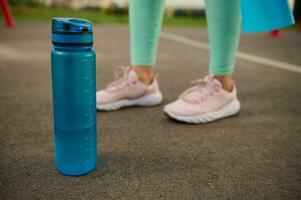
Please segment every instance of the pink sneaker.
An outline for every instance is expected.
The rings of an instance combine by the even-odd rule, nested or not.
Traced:
[[[159,89],[157,78],[154,78],[153,82],[149,85],[146,85],[139,80],[136,72],[132,70],[128,67],[118,67],[115,72],[116,80],[108,85],[106,89],[97,92],[96,96],[97,98],[97,110],[105,110],[107,111],[112,110],[116,110],[123,107],[136,106],[152,106],[160,104],[162,100],[162,95]]]
[[[237,98],[237,94],[235,85],[231,93],[228,92],[223,89],[221,83],[210,74],[203,80],[201,79],[196,81],[198,85],[190,88],[180,95],[179,99],[169,104],[164,107],[164,111],[167,115],[176,120],[185,122],[190,123],[204,123],[227,117],[238,113],[240,109],[240,103]]]

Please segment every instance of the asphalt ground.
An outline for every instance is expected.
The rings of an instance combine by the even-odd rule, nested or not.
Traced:
[[[130,108],[114,112],[97,113],[98,131],[98,164],[96,169],[88,175],[77,177],[67,177],[58,173],[54,165],[53,124],[50,67],[50,23],[19,23],[15,30],[0,29],[0,199],[161,199],[301,199],[301,74],[238,58],[235,76],[242,108],[239,115],[212,123],[201,125],[189,125],[175,122],[167,118],[162,111],[164,105],[173,100],[184,90],[191,86],[190,81],[205,76],[207,72],[209,51],[164,38],[160,41],[157,70],[161,88],[164,94],[164,101],[160,106],[149,108]],[[129,43],[127,26],[96,25],[95,30],[95,47],[97,54],[97,89],[101,89],[112,79],[115,66],[129,63]],[[301,67],[301,34],[287,29],[279,39],[271,39],[265,34],[244,34],[241,40],[240,51]],[[205,29],[189,28],[176,28],[166,27],[164,32],[202,42],[207,42],[207,34]]]

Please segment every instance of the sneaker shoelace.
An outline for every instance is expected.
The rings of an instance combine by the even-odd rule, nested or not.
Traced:
[[[130,67],[128,66],[118,66],[115,70],[114,74],[115,78],[115,81],[111,82],[113,83],[108,84],[107,89],[108,90],[112,92],[121,90],[128,86],[130,87],[134,85],[135,80],[130,79],[129,75],[130,69]]]
[[[214,84],[214,79],[213,75],[209,74],[205,79],[198,79],[191,82],[191,83],[196,84],[196,85],[190,88],[189,88],[181,94],[179,98],[189,103],[197,104],[205,101],[209,98],[214,96],[220,92],[220,85],[216,84]]]

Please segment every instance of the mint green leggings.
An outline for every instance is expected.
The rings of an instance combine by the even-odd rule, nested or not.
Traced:
[[[210,61],[209,72],[215,75],[227,75],[233,72],[235,65],[235,57],[238,45],[240,33],[241,25],[240,0],[205,0],[206,6],[206,12],[209,36],[210,48]],[[131,50],[131,65],[154,66],[156,63],[156,56],[159,37],[164,11],[165,0],[130,0],[130,28]]]

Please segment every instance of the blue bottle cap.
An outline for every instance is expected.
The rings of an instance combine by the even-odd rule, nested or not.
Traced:
[[[70,18],[53,18],[52,21],[52,43],[57,46],[92,46],[93,44],[93,30],[92,23],[89,21],[84,19]]]

